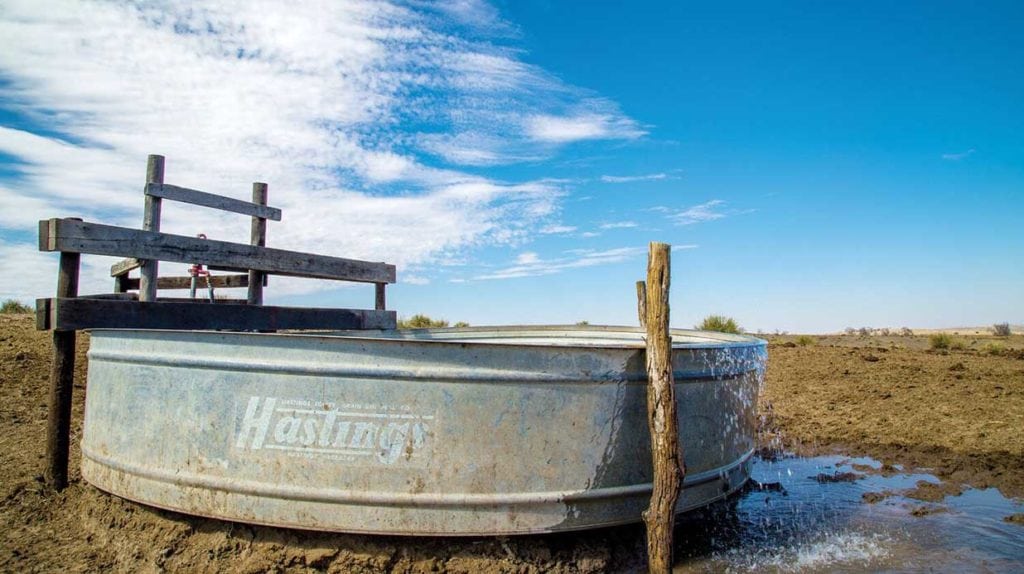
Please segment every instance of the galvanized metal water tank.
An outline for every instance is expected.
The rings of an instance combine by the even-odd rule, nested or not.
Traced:
[[[108,492],[152,506],[237,521],[320,530],[419,535],[512,534],[574,530],[638,521],[648,502],[651,488],[642,334],[634,328],[529,326],[388,332],[346,332],[321,335],[103,330],[92,331],[81,468],[85,480]],[[680,433],[688,472],[678,508],[682,511],[710,503],[742,487],[754,447],[756,398],[766,352],[765,342],[751,337],[674,330],[674,366],[680,410]]]

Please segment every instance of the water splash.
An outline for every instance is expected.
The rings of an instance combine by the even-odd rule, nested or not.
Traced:
[[[914,487],[919,480],[938,481],[928,474],[862,472],[856,469],[879,468],[881,464],[871,459],[832,456],[803,458],[783,453],[770,459],[756,457],[753,467],[754,487],[728,504],[679,518],[676,572],[853,572],[870,571],[909,572],[961,570],[995,572],[1024,572],[1024,528],[1003,522],[1002,517],[1024,510],[1023,502],[1005,498],[994,489],[965,491],[961,496],[950,497],[938,504],[944,512],[922,516],[911,514],[922,503],[895,495],[873,505],[861,500],[866,492],[899,491]],[[821,480],[821,476],[846,478],[842,480]]]
[[[870,534],[855,532],[829,532],[821,535],[820,540],[810,541],[790,547],[759,549],[754,551],[733,549],[724,557],[730,564],[724,569],[728,572],[762,572],[766,570],[773,570],[779,572],[803,572],[817,570],[835,571],[841,568],[867,569],[881,560],[889,556],[892,538],[882,534]]]

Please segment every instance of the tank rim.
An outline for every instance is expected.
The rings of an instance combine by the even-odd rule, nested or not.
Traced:
[[[392,330],[292,331],[269,333],[234,331],[149,330],[139,329],[96,329],[91,332],[128,332],[162,334],[181,334],[238,335],[257,338],[272,338],[277,337],[380,342],[411,343],[433,345],[499,345],[509,347],[541,347],[543,343],[525,343],[510,335],[520,333],[527,335],[518,339],[550,337],[550,347],[588,349],[643,349],[645,345],[642,337],[645,331],[639,327],[607,325],[504,325]],[[685,350],[766,348],[767,341],[750,335],[688,329],[670,329],[672,337],[690,340],[673,340],[672,349]],[[634,340],[613,339],[597,336],[584,343],[572,339],[587,339],[586,333],[601,334],[620,334],[636,336]],[[494,338],[479,337],[494,332]],[[562,341],[557,337],[558,333],[566,334]],[[460,339],[460,334],[470,335]]]

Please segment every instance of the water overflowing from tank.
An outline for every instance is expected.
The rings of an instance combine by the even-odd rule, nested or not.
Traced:
[[[783,452],[777,434],[763,431],[759,437],[760,454],[753,459],[751,488],[731,501],[680,517],[677,531],[676,572],[911,572],[952,571],[975,572],[1024,572],[1024,526],[1005,521],[1004,517],[1024,512],[1024,502],[1005,498],[996,489],[968,490],[937,502],[925,502],[905,496],[920,482],[939,483],[935,476],[886,467],[874,459],[833,456],[801,457]],[[709,349],[699,351],[702,363],[713,372],[735,372],[737,365],[758,374],[757,394],[742,391],[730,398],[749,408],[760,398],[767,364],[766,352],[740,353]],[[770,429],[770,413],[761,404],[759,429]]]
[[[826,456],[807,458],[784,456],[771,460],[759,457],[754,460],[753,478],[758,482],[742,496],[725,504],[681,517],[677,534],[677,572],[849,572],[876,571],[899,572],[945,571],[1024,572],[1024,527],[1003,521],[1004,517],[1024,511],[1024,502],[1004,498],[996,489],[966,491],[937,503],[921,502],[895,493],[874,504],[865,502],[865,493],[898,492],[913,488],[919,481],[939,482],[933,475],[912,473],[876,474],[881,465],[872,459]]]

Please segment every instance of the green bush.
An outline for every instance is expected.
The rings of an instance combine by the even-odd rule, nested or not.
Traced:
[[[0,313],[5,314],[10,314],[29,313],[34,312],[32,308],[14,299],[7,299],[0,306]]]
[[[953,337],[947,333],[936,333],[929,336],[930,347],[937,350],[948,349],[950,348],[954,341]]]
[[[801,346],[805,346],[812,345],[816,344],[816,339],[810,336],[806,335],[800,335],[796,340],[796,344]]]
[[[453,327],[457,328],[468,327],[471,325],[467,322],[461,321],[454,323]]]
[[[1007,351],[1003,345],[995,343],[988,343],[980,350],[986,354],[995,356],[999,356],[1003,355]]]
[[[444,328],[449,326],[448,320],[438,319],[436,320],[422,314],[416,314],[408,319],[399,319],[396,326],[400,329]]]
[[[727,333],[738,334],[742,333],[742,329],[733,318],[720,315],[709,315],[700,323],[695,327],[700,330],[713,331]]]

